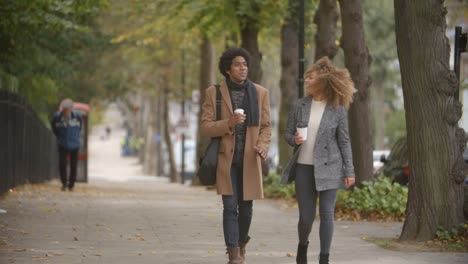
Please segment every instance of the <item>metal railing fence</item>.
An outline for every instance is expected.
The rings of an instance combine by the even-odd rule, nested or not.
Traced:
[[[45,126],[34,111],[23,97],[5,90],[0,90],[0,194],[3,194],[13,187],[28,183],[40,183],[58,177],[58,156],[56,140],[51,130]]]

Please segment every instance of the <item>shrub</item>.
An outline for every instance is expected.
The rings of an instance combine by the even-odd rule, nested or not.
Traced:
[[[385,219],[387,221],[402,220],[405,215],[408,192],[408,188],[397,183],[392,183],[388,177],[381,176],[370,182],[364,182],[361,188],[356,187],[349,191],[341,190],[338,191],[336,206],[339,219],[350,219],[358,220],[362,219],[379,220]],[[291,199],[295,198],[295,189],[294,184],[285,185],[281,183],[281,179],[279,175],[275,173],[271,173],[263,179],[265,198],[280,198]]]
[[[468,236],[468,222],[462,224],[456,228],[452,228],[452,230],[447,230],[440,226],[437,228],[436,237],[437,239],[444,240],[456,240],[462,238],[463,238],[464,241]]]
[[[451,229],[452,230],[447,230],[443,227],[439,226],[436,233],[436,238],[428,242],[430,245],[434,245],[440,244],[444,247],[450,250],[454,250],[464,252],[468,252],[468,221],[456,227]]]
[[[358,211],[365,214],[375,214],[383,216],[403,217],[405,214],[408,192],[408,188],[397,183],[392,183],[388,177],[379,177],[371,182],[362,182],[363,186],[360,188],[356,187],[351,191],[339,191],[337,199],[337,207],[346,211]]]
[[[281,176],[276,173],[270,173],[268,176],[264,177],[263,181],[264,187],[264,191],[265,197],[270,198],[282,198],[291,199],[295,197],[295,189],[294,184],[281,184]]]

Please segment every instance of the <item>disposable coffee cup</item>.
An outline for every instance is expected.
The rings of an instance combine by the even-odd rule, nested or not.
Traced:
[[[297,127],[297,131],[300,136],[301,136],[303,140],[306,140],[307,138],[307,127]]]
[[[236,109],[234,112],[234,113],[243,115],[244,114],[244,110],[242,109]]]

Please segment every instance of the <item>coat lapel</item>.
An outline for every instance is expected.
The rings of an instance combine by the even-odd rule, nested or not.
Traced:
[[[302,112],[300,113],[301,119],[301,124],[304,125],[308,125],[309,120],[310,116],[311,105],[312,103],[312,98],[309,96],[302,102],[302,106],[300,110]]]
[[[332,116],[332,110],[330,105],[328,104],[327,104],[324,110],[324,112],[321,119],[318,131],[317,132],[317,136],[316,136],[318,139],[325,130],[327,126],[326,122],[328,122],[331,120]]]
[[[320,122],[319,128],[317,132],[317,139],[324,132],[327,126],[327,122],[328,122],[333,119],[331,119],[333,112],[331,108],[333,107],[328,104],[326,106]],[[312,102],[312,97],[308,96],[307,99],[302,102],[301,113],[301,121],[302,123],[307,125],[309,121]]]
[[[229,109],[231,114],[233,114],[232,104],[229,91],[227,85],[225,81],[223,81],[219,84],[221,85],[220,88],[222,98],[225,102]]]

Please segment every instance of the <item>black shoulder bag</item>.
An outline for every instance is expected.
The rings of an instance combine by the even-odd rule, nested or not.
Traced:
[[[197,174],[199,178],[202,185],[214,185],[216,182],[216,175],[218,156],[219,146],[221,141],[221,137],[212,137],[210,143],[206,149],[204,155],[200,158],[199,163],[199,168]],[[221,101],[220,86],[215,84],[216,90],[216,119],[217,121],[221,119]]]

